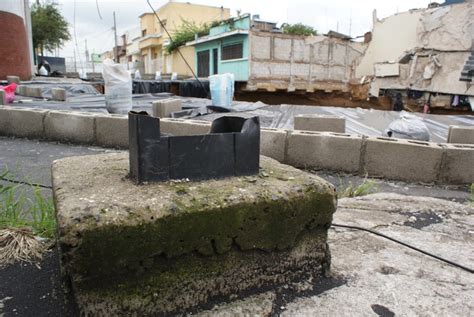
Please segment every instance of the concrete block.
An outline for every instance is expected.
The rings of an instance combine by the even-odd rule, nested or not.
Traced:
[[[25,96],[27,96],[27,90],[25,85],[18,85],[15,92],[16,95]]]
[[[4,90],[0,90],[0,105],[5,105],[7,104],[5,92]]]
[[[299,115],[295,116],[294,121],[294,129],[297,130],[309,131],[328,132],[345,133],[345,118],[337,116],[329,115],[314,115]]]
[[[177,183],[165,182],[136,185],[127,176],[129,168],[128,153],[109,154],[67,158],[53,163],[52,178],[54,198],[58,223],[58,240],[64,272],[72,284],[81,315],[88,316],[170,316],[186,314],[205,305],[212,304],[266,288],[274,289],[292,282],[317,280],[329,265],[330,257],[326,236],[336,208],[335,190],[332,185],[316,176],[279,163],[267,157],[261,157],[261,167],[268,175],[249,182],[247,177],[232,177],[218,180]]]
[[[51,90],[52,98],[53,100],[58,101],[66,101],[67,96],[66,91],[65,89],[61,88],[52,88]]]
[[[45,118],[45,136],[49,139],[59,141],[90,144],[94,143],[95,139],[94,127],[95,123],[95,115],[91,113],[84,113],[65,111],[50,111]]]
[[[353,135],[330,133],[324,133],[301,131],[295,131],[288,136],[287,163],[293,166],[302,167],[309,167],[319,169],[324,169],[336,171],[342,171],[356,174],[359,170],[360,160],[360,155],[363,143],[363,139],[361,136]]]
[[[470,184],[474,183],[474,145],[461,145],[445,144],[445,151],[441,168],[440,179],[440,183],[453,184]]]
[[[260,139],[260,153],[265,156],[270,157],[278,161],[283,163],[285,160],[285,150],[286,146],[287,130],[277,129],[261,128]]]
[[[474,126],[450,126],[449,129],[448,139],[448,143],[465,144],[474,144]]]
[[[0,109],[0,135],[6,135],[19,137],[40,138],[44,138],[44,127],[43,122],[45,117],[48,112],[47,110],[15,107],[4,107]]]
[[[176,136],[197,135],[206,134],[210,133],[211,123],[206,121],[193,120],[173,119],[169,118],[160,119],[160,128],[162,133],[168,134]]]
[[[182,104],[180,99],[167,99],[165,100],[161,100],[153,102],[152,107],[152,112],[154,117],[163,118],[167,118],[171,116],[171,113],[179,111],[183,110],[182,109]]]
[[[16,76],[7,76],[7,80],[8,84],[14,83],[19,84],[20,84],[20,77]]]
[[[95,120],[96,128],[96,143],[101,146],[108,147],[128,148],[129,144],[128,137],[128,117],[124,115],[97,115]]]
[[[443,150],[439,144],[419,141],[403,140],[388,138],[367,138],[364,160],[363,172],[368,174],[373,177],[380,177],[397,180],[432,183],[437,180],[441,165]]]
[[[43,98],[42,94],[42,90],[41,87],[27,86],[26,89],[26,94],[28,97],[39,98]]]

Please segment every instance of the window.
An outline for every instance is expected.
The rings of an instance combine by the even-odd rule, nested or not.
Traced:
[[[228,60],[239,59],[243,58],[243,43],[236,43],[238,44],[233,44],[224,46],[222,47],[221,60]]]
[[[147,35],[147,31],[148,30],[144,29],[142,31],[142,37],[145,37]]]

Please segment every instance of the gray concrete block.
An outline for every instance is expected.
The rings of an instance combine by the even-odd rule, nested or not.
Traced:
[[[319,169],[324,169],[354,173],[359,171],[360,159],[360,154],[363,143],[363,139],[361,136],[353,135],[330,133],[324,133],[301,131],[295,131],[288,136],[287,162],[291,165],[299,167],[309,167]]]
[[[95,115],[91,113],[84,113],[65,111],[50,111],[45,118],[45,137],[52,140],[79,143],[93,144],[95,140],[95,133],[94,129],[95,123]]]
[[[450,184],[470,184],[474,183],[474,145],[461,145],[445,144],[445,150],[440,177],[440,182]]]
[[[39,98],[43,98],[42,94],[42,90],[41,87],[27,86],[26,89],[26,94],[28,97]]]
[[[448,139],[448,143],[465,144],[474,144],[474,126],[450,126],[449,129]]]
[[[20,77],[16,76],[7,76],[7,80],[8,84],[14,83],[19,84],[20,84]]]
[[[192,120],[175,119],[169,118],[160,119],[160,126],[161,132],[172,135],[177,136],[195,135],[208,134],[210,131],[211,123],[206,121]]]
[[[95,120],[96,128],[96,143],[101,146],[108,147],[128,148],[129,144],[128,137],[128,117],[125,115],[115,115],[97,115]]]
[[[18,85],[15,92],[16,95],[27,96],[27,90],[25,85]]]
[[[52,88],[51,90],[52,98],[53,100],[58,101],[66,101],[67,96],[66,91],[65,89],[61,88]]]
[[[364,160],[363,172],[368,174],[372,177],[380,177],[397,180],[432,183],[437,180],[441,165],[443,150],[439,144],[419,141],[392,139],[393,138],[367,138]]]
[[[324,115],[306,114],[304,115],[299,115],[295,116],[294,121],[294,130],[300,130],[307,131],[328,132],[345,133],[345,118],[337,116],[331,115]]]
[[[182,109],[182,104],[180,99],[164,99],[166,100],[161,100],[153,102],[152,107],[152,112],[154,117],[163,118],[167,118],[171,116],[171,113],[179,111],[183,110]]]
[[[6,99],[5,91],[4,90],[0,90],[0,105],[5,105],[7,104]]]
[[[6,135],[19,137],[42,138],[44,134],[44,129],[43,122],[48,110],[13,107],[0,107],[0,135]]]
[[[262,128],[260,135],[260,153],[265,156],[270,157],[280,162],[285,162],[285,150],[286,146],[287,130],[277,129]]]

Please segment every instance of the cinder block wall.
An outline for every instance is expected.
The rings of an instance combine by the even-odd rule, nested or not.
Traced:
[[[446,144],[354,135],[326,132],[294,131],[261,128],[261,154],[296,167],[335,171],[413,182],[448,184],[474,184],[474,145]],[[84,144],[92,144],[107,147],[128,149],[128,116],[61,111],[53,111],[6,106],[0,106],[0,135],[32,138]],[[164,118],[160,122],[162,132],[175,135],[194,135],[205,134],[210,131],[210,123],[205,121]]]

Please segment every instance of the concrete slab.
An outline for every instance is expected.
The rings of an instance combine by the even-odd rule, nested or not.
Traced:
[[[0,90],[0,106],[5,105],[7,105],[5,92],[4,90]]]
[[[69,142],[93,144],[95,140],[95,115],[91,113],[76,113],[68,111],[49,111],[44,120],[45,131],[45,135],[47,139],[65,142]]]
[[[285,161],[285,154],[287,134],[288,133],[286,130],[278,129],[262,128],[260,132],[260,153],[265,156],[270,157],[282,163]]]
[[[443,148],[438,144],[418,141],[411,141],[388,138],[367,138],[364,156],[363,172],[372,177],[383,177],[389,179],[433,183],[438,181],[440,171],[443,152]]]
[[[445,144],[445,152],[441,171],[440,180],[442,182],[453,184],[470,184],[474,183],[474,145],[461,145]]]
[[[103,115],[101,114],[96,116],[95,122],[96,126],[96,144],[102,146],[107,147],[128,148],[129,144],[128,137],[128,117],[124,115]]]
[[[20,77],[16,76],[7,76],[7,80],[8,84],[14,83],[19,84],[20,84]]]
[[[355,173],[359,172],[360,159],[363,140],[361,136],[331,133],[323,133],[303,131],[295,131],[288,136],[287,163],[293,166],[300,167],[305,167],[319,169],[325,169],[335,171],[341,171]]]
[[[474,127],[472,126],[450,126],[449,129],[448,139],[448,143],[465,144],[474,144]]]
[[[312,131],[321,132],[326,132],[345,133],[345,118],[339,116],[331,115],[304,114],[295,116],[294,121],[294,130]]]
[[[182,103],[180,99],[165,99],[167,100],[162,100],[156,101],[152,103],[152,114],[154,117],[163,118],[169,118],[173,112],[177,112],[182,110]]]
[[[52,98],[53,100],[58,101],[66,101],[67,95],[66,90],[62,88],[52,88],[51,90]]]
[[[172,135],[176,136],[197,135],[206,134],[210,133],[211,123],[205,121],[193,120],[186,120],[178,119],[164,118],[160,120],[160,126],[161,132]]]
[[[300,298],[285,306],[282,316],[307,316],[311,315],[330,316],[469,316],[474,309],[474,275],[379,237],[363,232],[337,228],[330,231],[329,238],[332,256],[332,275],[344,278],[345,284],[319,295]],[[444,200],[425,197],[413,197],[401,195],[381,193],[357,198],[340,199],[334,222],[373,229],[427,251],[472,268],[474,267],[474,250],[470,245],[474,238],[474,208]]]
[[[330,184],[315,176],[281,164],[269,158],[261,157],[261,165],[265,176],[231,178],[199,182],[177,182],[158,183],[138,186],[126,178],[129,162],[126,153],[72,158],[53,162],[53,183],[63,267],[71,278],[79,306],[85,314],[118,314],[122,313],[148,315],[192,311],[200,306],[236,295],[260,291],[302,279],[317,278],[326,269],[328,252],[325,239],[335,208],[335,190]]]
[[[35,138],[43,138],[44,134],[44,127],[43,122],[45,117],[48,112],[48,110],[11,107],[0,107],[0,135]]]

